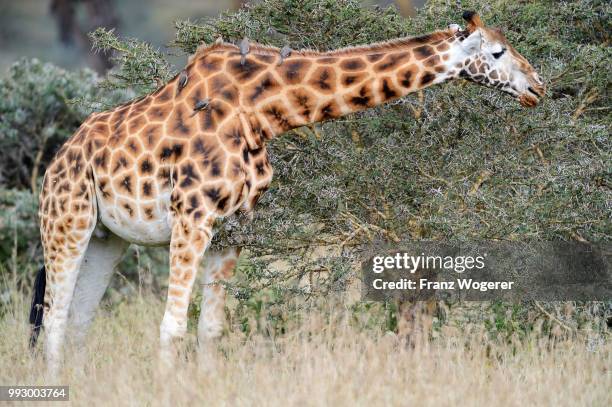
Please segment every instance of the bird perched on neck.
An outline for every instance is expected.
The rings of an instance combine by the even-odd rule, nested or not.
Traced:
[[[207,108],[210,104],[210,99],[208,98],[203,98],[205,99],[198,100],[194,106],[193,110],[193,114],[190,116],[193,116],[199,112]]]
[[[177,90],[176,94],[178,95],[187,84],[189,78],[187,72],[184,70],[180,73],[178,81]]]
[[[244,37],[239,46],[241,57],[241,62],[240,60],[241,65],[244,65],[246,61],[246,57],[249,52],[250,48],[249,41],[247,37]]]
[[[292,50],[289,46],[285,45],[280,51],[280,60],[278,64],[279,66],[282,65],[282,64],[286,58],[290,56],[292,52]]]

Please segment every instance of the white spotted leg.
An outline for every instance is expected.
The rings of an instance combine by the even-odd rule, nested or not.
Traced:
[[[213,340],[221,336],[225,322],[225,314],[224,310],[226,295],[226,290],[222,283],[230,279],[237,264],[241,248],[230,248],[225,250],[216,252],[211,252],[206,254],[203,266],[203,282],[201,306],[198,327],[198,341],[202,346]]]
[[[45,252],[47,275],[47,287],[45,297],[50,306],[44,315],[45,343],[45,356],[47,364],[47,372],[50,377],[56,377],[59,373],[63,358],[63,349],[70,308],[81,265],[94,227],[90,227],[82,230],[72,229],[64,239],[59,237],[54,240],[63,239],[64,245],[50,244]],[[67,216],[56,221],[56,224],[67,229],[69,225],[75,223],[73,218]]]
[[[210,214],[201,218],[197,221],[190,217],[181,215],[177,216],[173,222],[170,247],[170,274],[166,307],[163,319],[160,328],[160,356],[163,367],[173,366],[176,358],[176,350],[173,342],[178,339],[183,338],[186,332],[188,315],[187,313],[193,286],[200,263],[212,237],[212,224],[215,216]]]

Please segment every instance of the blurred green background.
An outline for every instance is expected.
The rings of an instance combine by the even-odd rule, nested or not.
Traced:
[[[243,2],[238,0],[69,0],[0,0],[0,77],[10,65],[21,57],[33,57],[70,69],[87,66],[103,71],[91,58],[90,44],[75,38],[75,31],[69,33],[73,39],[71,44],[62,43],[59,26],[59,9],[66,3],[72,3],[76,25],[73,30],[79,30],[85,33],[94,29],[106,19],[115,20],[116,24],[111,24],[121,36],[138,38],[164,50],[169,42],[173,40],[175,33],[172,21],[189,19],[196,20],[205,17],[217,16],[221,12],[237,8]],[[401,0],[397,2],[390,0],[362,0],[363,5],[400,6],[403,15],[412,14],[414,7],[422,6],[425,0]],[[180,65],[184,63],[185,57],[169,58],[173,64]],[[100,11],[98,16],[90,14],[93,8]],[[64,22],[64,29],[69,29]],[[99,3],[98,7],[91,3]]]

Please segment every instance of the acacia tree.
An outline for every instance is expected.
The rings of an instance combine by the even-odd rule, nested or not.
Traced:
[[[603,4],[598,8],[586,1],[554,7],[549,0],[540,0],[526,5],[504,0],[497,0],[488,8],[479,10],[485,20],[505,28],[511,42],[548,77],[557,79],[548,85],[553,98],[547,99],[534,111],[526,112],[513,100],[487,89],[456,82],[426,90],[421,98],[414,96],[333,122],[297,129],[272,141],[269,146],[275,177],[270,189],[257,206],[254,222],[242,224],[229,220],[218,230],[213,246],[238,245],[248,248],[250,265],[229,289],[245,304],[255,304],[263,291],[269,303],[283,302],[295,297],[310,298],[343,291],[359,271],[359,251],[374,241],[405,242],[424,239],[459,242],[477,239],[530,240],[579,239],[598,241],[611,238],[606,230],[606,201],[609,193],[599,180],[605,178],[610,139],[604,137],[604,114],[607,50],[598,24],[604,24]],[[365,9],[355,0],[266,0],[208,21],[178,21],[174,46],[189,55],[202,43],[212,44],[219,36],[237,44],[244,36],[263,44],[325,50],[427,32],[457,22],[462,11],[444,1],[432,1],[413,19],[402,19],[394,9]],[[134,62],[155,60],[148,51],[117,64],[113,86],[148,83],[151,90],[156,86],[150,73],[156,64]],[[93,42],[113,48],[118,39],[111,33],[99,30]],[[574,18],[574,28],[560,30],[552,21],[563,21]],[[579,141],[586,132],[595,145]],[[132,48],[121,45],[116,48],[129,50],[122,55],[133,55]],[[277,259],[286,267],[269,267]],[[547,20],[534,20],[546,10]],[[590,47],[577,46],[575,41],[591,43]],[[571,146],[576,142],[583,146],[578,150]]]

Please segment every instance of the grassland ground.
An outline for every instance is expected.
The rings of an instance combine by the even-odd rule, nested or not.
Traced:
[[[443,329],[436,338],[413,348],[405,346],[394,334],[363,328],[348,309],[341,305],[305,313],[281,336],[245,335],[238,331],[226,333],[205,364],[198,361],[193,329],[183,344],[183,357],[170,375],[160,374],[157,363],[158,328],[163,309],[163,301],[147,293],[100,311],[90,333],[85,349],[67,349],[67,366],[61,377],[45,380],[42,357],[32,357],[28,349],[27,298],[17,296],[0,320],[0,385],[70,385],[70,399],[73,405],[152,405],[377,405],[405,405],[515,406],[538,405],[573,406],[604,406],[612,404],[612,347],[608,340],[591,347],[579,336],[562,339],[540,335],[513,342],[492,340],[480,329]]]

